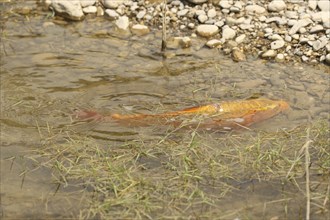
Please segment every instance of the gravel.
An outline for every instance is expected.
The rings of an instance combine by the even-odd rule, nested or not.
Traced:
[[[294,61],[310,63],[314,64],[318,62],[329,64],[330,51],[330,4],[328,0],[311,0],[307,1],[297,0],[274,0],[270,1],[264,0],[242,0],[238,1],[228,0],[214,0],[212,4],[205,0],[189,0],[189,5],[185,1],[173,0],[167,0],[167,27],[168,37],[183,36],[189,38],[200,37],[205,38],[205,43],[208,47],[221,49],[229,41],[235,40],[238,45],[238,49],[253,55],[260,55],[261,58],[272,59],[279,62],[287,61]],[[102,16],[113,21],[120,29],[128,30],[134,26],[136,31],[137,24],[144,25],[143,30],[149,30],[142,33],[162,30],[163,6],[163,0],[146,1],[142,0],[82,0],[78,1],[62,0],[43,0],[46,6],[55,11],[56,14],[70,20],[79,21],[85,19],[86,15],[93,16]]]

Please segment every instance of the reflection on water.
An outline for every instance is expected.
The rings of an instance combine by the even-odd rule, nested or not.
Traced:
[[[165,60],[159,55],[160,41],[159,33],[138,37],[133,36],[125,39],[109,35],[99,37],[99,33],[106,33],[112,30],[111,22],[102,20],[87,20],[80,23],[73,23],[63,26],[51,23],[42,16],[18,17],[4,21],[1,46],[1,153],[2,201],[4,205],[4,215],[8,217],[22,207],[32,209],[44,209],[36,205],[55,190],[49,186],[47,172],[35,173],[31,176],[31,184],[26,180],[25,187],[20,189],[21,177],[14,177],[22,171],[10,171],[9,162],[4,159],[13,155],[17,156],[22,151],[40,146],[41,129],[48,130],[49,138],[60,134],[51,133],[52,129],[60,130],[68,127],[76,132],[88,135],[101,141],[127,141],[143,136],[146,140],[162,136],[169,129],[160,127],[134,128],[121,127],[113,123],[73,123],[72,113],[74,109],[93,109],[101,112],[136,113],[156,113],[227,100],[248,98],[255,95],[270,98],[287,100],[292,107],[291,111],[254,127],[257,130],[274,130],[293,127],[307,122],[309,114],[313,120],[320,118],[329,118],[329,71],[322,67],[269,63],[251,58],[248,62],[236,63],[221,55],[217,50],[197,49],[202,43],[197,39],[193,39],[193,48],[176,51],[178,56]],[[53,216],[63,213],[63,205],[51,207]],[[25,204],[13,203],[17,201],[30,201]],[[55,204],[59,198],[52,198],[51,202]],[[76,197],[67,200],[73,202]],[[28,216],[27,212],[21,215]]]

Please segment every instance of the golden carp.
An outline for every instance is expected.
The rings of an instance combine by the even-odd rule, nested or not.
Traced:
[[[214,128],[218,127],[228,129],[242,127],[246,127],[258,122],[265,120],[272,117],[289,108],[289,106],[287,102],[280,100],[273,100],[262,98],[257,99],[229,101],[225,101],[218,103],[194,107],[176,111],[157,114],[134,114],[126,115],[118,114],[102,115],[94,111],[81,111],[76,113],[76,116],[81,119],[90,119],[106,121],[114,121],[123,124],[133,126],[138,126],[158,124],[171,124],[176,126],[185,125],[198,125],[198,127]]]

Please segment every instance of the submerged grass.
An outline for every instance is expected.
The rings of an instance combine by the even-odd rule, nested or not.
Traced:
[[[142,138],[124,143],[102,142],[68,131],[60,140],[54,137],[45,139],[43,147],[36,150],[32,159],[41,167],[49,167],[52,171],[54,180],[61,188],[69,185],[82,186],[91,194],[89,210],[81,210],[80,218],[87,219],[129,219],[152,219],[156,218],[169,219],[208,218],[227,219],[239,218],[244,219],[269,218],[292,219],[304,219],[306,210],[304,151],[301,147],[305,144],[308,125],[289,130],[282,130],[275,132],[254,132],[218,134],[193,131],[181,131],[171,133],[160,139],[146,141]],[[309,147],[310,160],[309,169],[310,185],[311,217],[325,220],[329,213],[330,164],[329,133],[329,125],[327,121],[318,121],[311,126],[310,135],[312,142]]]

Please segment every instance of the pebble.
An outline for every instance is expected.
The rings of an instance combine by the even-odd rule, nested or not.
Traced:
[[[115,24],[117,27],[118,28],[122,30],[128,30],[129,24],[129,20],[127,16],[123,16],[119,17],[116,21]]]
[[[272,50],[268,50],[262,53],[261,56],[263,58],[272,58],[276,56],[277,54],[275,50],[271,49]]]
[[[207,15],[203,14],[200,14],[198,17],[199,22],[201,23],[205,23],[208,19]]]
[[[236,31],[233,29],[227,26],[224,26],[222,29],[222,38],[226,40],[231,39],[233,39],[236,35]]]
[[[325,58],[324,62],[329,65],[330,65],[330,53],[328,53],[325,57]]]
[[[268,11],[275,12],[279,12],[285,9],[286,9],[286,3],[282,0],[275,0],[271,1],[268,5]]]
[[[110,0],[103,0],[101,1],[104,7],[108,9],[117,9],[119,5],[124,3],[126,1],[124,0],[114,0],[116,1]]]
[[[235,62],[239,62],[246,61],[246,57],[244,53],[239,48],[235,47],[236,48],[233,48],[231,56],[232,58]]]
[[[324,30],[323,26],[318,24],[318,25],[313,26],[310,30],[309,33],[314,34],[312,33],[316,33]]]
[[[211,48],[217,47],[222,44],[222,42],[221,41],[216,39],[211,39],[213,40],[210,40],[206,42],[206,47],[207,45],[210,49]]]
[[[146,15],[146,11],[142,10],[144,11],[139,11],[137,15],[136,16],[137,19],[141,19]]]
[[[96,0],[80,0],[81,7],[84,8],[89,6],[93,6],[96,2]]]
[[[136,24],[131,27],[131,32],[134,34],[139,36],[148,34],[150,31],[148,27],[144,25],[138,24]]]
[[[214,18],[216,15],[216,10],[213,8],[211,9],[207,12],[207,16],[210,18]]]
[[[317,4],[321,11],[324,11],[329,12],[330,10],[330,5],[329,0],[319,0],[318,3],[319,4]]]
[[[284,61],[285,57],[284,54],[280,54],[282,53],[278,54],[277,54],[275,59],[277,62],[281,62]]]
[[[219,5],[220,7],[226,9],[228,9],[233,5],[229,2],[231,1],[225,0],[221,0],[219,3]]]
[[[202,4],[208,2],[208,0],[186,0],[189,2],[195,4]]]
[[[106,8],[105,13],[110,19],[114,19],[113,20],[118,18],[119,16],[119,14],[115,11],[111,9],[107,9]]]
[[[185,9],[178,11],[177,14],[179,17],[185,16],[189,11],[187,10],[189,9]]]
[[[298,30],[303,27],[307,26],[312,23],[313,23],[311,19],[307,18],[308,19],[302,19],[295,23],[291,29],[289,31],[289,35],[293,35],[293,34],[297,33]]]
[[[274,50],[279,49],[283,47],[284,47],[285,43],[285,41],[281,40],[278,40],[271,42],[271,49]]]
[[[97,7],[95,6],[88,6],[82,9],[84,13],[88,14],[89,13],[96,13],[97,11]]]
[[[243,34],[239,35],[237,38],[236,36],[235,42],[236,40],[237,44],[243,43],[244,42],[246,38],[246,34]]]
[[[253,79],[255,80],[250,80],[242,82],[236,83],[235,86],[239,88],[245,89],[249,89],[258,87],[262,85],[267,84],[267,81],[262,79]]]
[[[209,37],[213,36],[219,32],[219,28],[215,25],[210,25],[204,24],[206,25],[199,25],[196,30],[198,35],[202,36],[203,37]]]
[[[58,13],[64,17],[71,20],[78,21],[82,20],[84,17],[84,13],[83,13],[81,5],[79,1],[68,1],[56,0],[52,0],[51,7],[56,11],[54,12]]]
[[[248,12],[253,13],[262,14],[266,12],[266,9],[264,7],[257,5],[249,5],[245,7],[245,10]]]

